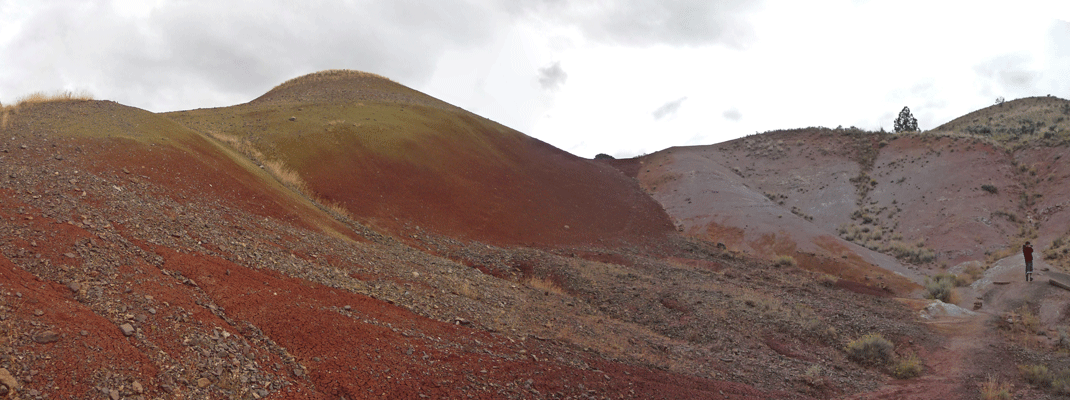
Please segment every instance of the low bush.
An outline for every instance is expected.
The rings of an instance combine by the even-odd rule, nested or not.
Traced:
[[[1018,369],[1024,380],[1032,385],[1040,387],[1048,387],[1052,385],[1054,377],[1047,367],[1042,365],[1018,365]]]
[[[775,260],[775,264],[778,266],[789,266],[793,267],[797,265],[796,260],[792,256],[788,255],[779,255]]]
[[[990,184],[986,184],[981,186],[982,189],[992,194],[998,194],[998,188],[995,186]]]
[[[894,345],[879,333],[871,333],[848,343],[846,350],[848,357],[860,363],[868,365],[887,365],[892,359],[893,355]]]
[[[923,366],[919,357],[912,352],[909,356],[899,359],[892,369],[892,375],[899,379],[908,379],[920,376],[923,370]]]
[[[934,277],[927,279],[925,285],[927,293],[927,298],[940,300],[946,303],[954,303],[956,299],[954,289],[957,285],[958,279],[955,275],[949,274],[939,274]]]

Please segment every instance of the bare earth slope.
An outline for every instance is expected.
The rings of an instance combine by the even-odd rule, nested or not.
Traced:
[[[919,313],[929,302],[892,297],[910,295],[922,277],[879,249],[883,238],[856,245],[837,237],[842,229],[888,227],[906,243],[927,236],[955,238],[940,229],[990,225],[935,225],[864,207],[890,204],[884,181],[902,179],[884,149],[907,153],[926,140],[816,130],[701,148],[674,149],[639,160],[604,163],[579,158],[381,77],[350,71],[330,71],[292,80],[246,105],[159,115],[106,101],[54,101],[3,108],[0,147],[0,398],[65,398],[351,399],[378,398],[624,398],[647,399],[893,398],[900,394],[935,393],[933,398],[972,398],[979,374],[1020,354],[1044,360],[990,334],[1020,332],[973,318],[958,326],[982,326],[989,331],[945,329],[946,321],[926,322]],[[1028,199],[1047,222],[1064,219],[1057,177],[1065,171],[1053,158],[1062,148],[1022,149],[1015,168],[986,167],[999,192],[969,191],[991,210],[1012,199]],[[893,364],[868,365],[850,356],[847,343],[880,332],[892,344],[891,362],[921,355],[922,380],[892,380]],[[979,292],[962,295],[984,297],[987,312],[999,316],[1024,302],[1058,299],[1056,292]],[[1040,307],[1050,347],[1063,319]],[[960,184],[952,180],[928,188],[912,169],[906,180],[923,192]],[[891,200],[923,207],[929,199],[898,192]],[[1022,216],[991,223],[994,229],[1022,228]],[[997,347],[970,347],[962,338],[984,337]],[[1011,187],[1023,176],[1037,176],[1021,190]],[[1040,238],[1057,237],[1056,230],[1039,225]],[[775,261],[777,255],[792,255],[799,265]],[[971,359],[962,351],[992,348]]]
[[[359,220],[393,231],[409,233],[421,229],[449,236],[509,244],[589,244],[612,238],[624,243],[650,243],[673,231],[666,215],[635,183],[612,168],[570,155],[547,144],[382,78],[354,72],[333,72],[298,78],[286,83],[250,103],[229,108],[172,113],[168,116],[190,127],[239,145],[254,159],[294,177],[309,195],[343,207]]]

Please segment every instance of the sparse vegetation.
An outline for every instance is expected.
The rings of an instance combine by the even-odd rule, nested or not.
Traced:
[[[956,299],[957,301],[954,288],[957,286],[958,278],[952,274],[939,274],[934,277],[926,279],[925,287],[927,292],[927,298],[940,300],[946,303],[954,303]]]
[[[871,333],[848,343],[845,350],[849,358],[864,365],[879,366],[887,365],[892,359],[893,355],[894,345],[879,333]]]
[[[921,375],[923,371],[923,367],[921,359],[914,353],[910,353],[908,356],[898,359],[892,369],[892,375],[899,379],[908,379],[917,377]]]
[[[74,91],[65,90],[52,93],[42,92],[35,92],[18,98],[14,105],[0,105],[0,129],[6,129],[8,126],[13,114],[17,113],[20,107],[31,104],[36,104],[65,101],[86,101],[95,99],[88,91]]]
[[[331,69],[313,73],[290,79],[275,87],[273,90],[283,88],[288,86],[341,79],[348,78],[376,78],[391,81],[390,79],[377,74],[354,70],[342,69]]]
[[[566,292],[555,282],[548,278],[533,276],[528,278],[525,282],[526,285],[532,288],[543,292],[548,295],[549,294],[563,295]]]
[[[1050,246],[1047,247],[1042,253],[1044,258],[1048,263],[1061,269],[1064,271],[1070,271],[1070,231],[1053,240]]]
[[[23,105],[63,101],[87,101],[95,99],[88,91],[73,91],[65,90],[52,93],[42,92],[36,92],[20,97],[17,101],[15,107],[19,107]]]
[[[980,386],[980,392],[982,400],[1007,400],[1011,399],[1011,391],[1012,385],[1008,382],[1002,382],[993,376],[990,375]]]
[[[987,192],[993,194],[998,194],[999,191],[997,187],[993,185],[989,184],[985,184],[981,186],[982,189]]]
[[[1040,365],[1018,365],[1018,369],[1024,380],[1032,385],[1044,388],[1051,386],[1053,379],[1053,375],[1046,366]]]
[[[775,265],[780,266],[788,266],[793,267],[797,265],[796,260],[792,256],[788,255],[779,255],[775,260]]]
[[[918,242],[912,245],[898,241],[892,241],[889,246],[888,250],[898,259],[917,264],[923,264],[931,262],[935,260],[935,252],[931,249],[926,248],[923,242]]]

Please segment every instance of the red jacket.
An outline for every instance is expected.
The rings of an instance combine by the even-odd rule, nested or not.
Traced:
[[[1029,245],[1023,245],[1023,249],[1022,249],[1024,256],[1026,262],[1030,262],[1033,261],[1032,252],[1033,254],[1033,248]]]

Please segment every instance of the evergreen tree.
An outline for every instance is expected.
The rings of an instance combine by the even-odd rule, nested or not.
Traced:
[[[899,114],[898,118],[894,122],[894,130],[896,133],[905,132],[914,132],[919,131],[917,123],[917,119],[913,117],[908,107],[905,106]]]

